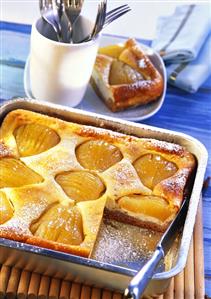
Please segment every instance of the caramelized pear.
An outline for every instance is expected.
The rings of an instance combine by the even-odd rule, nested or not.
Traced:
[[[165,221],[173,212],[173,211],[169,206],[168,202],[163,199],[163,198],[155,196],[132,195],[131,195],[129,196],[125,196],[119,199],[118,203],[120,207],[121,208],[127,211],[128,211],[139,214],[145,214],[143,215],[154,217],[162,221]]]
[[[60,138],[56,132],[52,129],[46,126],[38,124],[32,124],[34,123],[30,124],[23,125],[15,129],[14,134],[19,152],[20,156],[23,157],[35,155],[39,154],[53,147],[59,143],[60,139]]]
[[[45,239],[65,244],[76,245],[80,245],[84,238],[83,233],[83,229],[82,218],[80,212],[76,206],[73,207],[60,204],[56,204],[48,210],[39,218],[37,222],[33,223],[31,226],[31,230],[34,235]]]
[[[19,160],[12,158],[1,158],[0,161],[0,170],[1,168],[0,175],[0,188],[9,187],[18,187],[27,185],[31,184],[35,184],[43,182],[43,178],[38,174],[31,169],[29,168],[23,163]]]
[[[60,174],[56,176],[56,180],[70,198],[75,200],[76,202],[89,200],[93,200],[97,199],[101,196],[105,189],[105,187],[103,183],[100,178],[96,175],[90,172],[80,171],[76,171],[74,172],[67,172]]]
[[[114,60],[111,66],[110,74],[109,77],[109,81],[110,85],[129,84],[142,80],[143,80],[143,76],[138,72],[130,66],[121,61],[117,60]]]
[[[107,169],[118,162],[122,159],[122,155],[120,150],[115,146],[111,144],[104,141],[96,140],[90,140],[78,146],[76,150],[76,155],[79,162],[83,167],[89,169],[94,170],[103,171]]]
[[[169,161],[168,161],[159,155],[153,154],[148,154],[141,157],[135,161],[134,166],[143,184],[147,187],[151,189],[153,189],[158,183],[167,178],[170,177],[175,174],[178,168],[175,164]]]
[[[125,48],[124,44],[118,44],[114,45],[111,45],[103,47],[98,50],[98,53],[101,54],[109,56],[114,58],[118,58],[121,53]]]
[[[10,201],[9,201],[4,193],[0,191],[0,224],[2,224],[6,222],[7,221],[12,218],[14,211],[13,207]]]

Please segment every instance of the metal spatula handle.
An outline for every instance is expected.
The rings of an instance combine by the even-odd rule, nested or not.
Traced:
[[[131,281],[128,287],[125,291],[124,298],[127,299],[140,299],[140,297],[143,293],[148,284],[151,279],[154,272],[159,262],[164,256],[164,252],[161,246],[159,245],[158,245],[151,258]]]

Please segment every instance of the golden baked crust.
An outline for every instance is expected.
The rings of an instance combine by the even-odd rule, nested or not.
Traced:
[[[99,50],[93,70],[91,81],[92,86],[97,93],[105,102],[108,107],[114,112],[138,105],[143,105],[156,100],[162,94],[164,86],[163,79],[161,75],[144,52],[136,42],[134,39],[129,39],[124,45],[108,46]]]
[[[63,121],[59,119],[24,110],[14,110],[5,117],[0,130],[0,168],[0,236],[11,239],[83,256],[90,256],[95,242],[103,215],[129,223],[163,231],[174,217],[181,205],[184,195],[185,188],[195,166],[194,156],[178,145],[152,139],[138,138],[103,129]]]

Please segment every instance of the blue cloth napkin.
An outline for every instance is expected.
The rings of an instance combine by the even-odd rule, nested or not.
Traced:
[[[152,43],[152,47],[161,54],[163,60],[167,63],[177,63],[190,61],[196,58],[210,31],[211,25],[211,4],[200,4],[195,5],[193,4],[191,5],[186,5],[178,6],[175,11],[173,15],[159,18],[158,22],[156,38]]]
[[[200,52],[195,60],[178,64],[172,64],[167,67],[167,74],[168,82],[172,85],[176,86],[188,92],[195,93],[199,88],[208,78],[211,74],[211,33],[202,47]]]

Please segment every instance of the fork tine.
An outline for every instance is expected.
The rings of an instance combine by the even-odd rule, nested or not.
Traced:
[[[98,23],[98,28],[96,33],[99,33],[102,29],[105,22],[106,16],[106,4],[107,4],[106,0],[102,0],[101,5],[101,11],[99,25]]]
[[[106,19],[104,25],[104,27],[111,23],[112,22],[117,19],[121,16],[130,11],[132,10],[130,8],[126,8],[128,9],[122,10],[112,15],[107,18]]]
[[[41,0],[39,0],[39,7],[40,11],[43,9],[44,5],[43,6],[43,1]]]
[[[118,15],[120,13],[125,11],[126,10],[130,9],[131,8],[127,5],[126,4],[123,8],[121,7],[120,7],[114,11],[107,15],[106,16],[106,20],[110,20],[109,19],[114,17]]]
[[[112,14],[117,11],[118,11],[123,8],[128,7],[130,7],[126,4],[122,5],[113,9],[114,10],[110,10],[110,11],[106,13],[106,17],[110,16]]]
[[[95,33],[95,35],[99,33],[103,28],[105,22],[106,16],[106,10],[107,4],[107,0],[102,0],[100,3],[99,17],[99,21],[98,21]]]
[[[48,1],[46,4],[46,0],[39,0],[39,6],[40,10],[44,10],[43,11],[48,9],[51,5],[51,2]]]
[[[78,0],[77,3],[77,7],[81,7],[83,3],[84,0]]]
[[[101,16],[101,8],[102,10],[101,5],[101,1],[98,5],[98,9],[96,18],[95,25],[93,29],[91,35],[91,39],[94,35],[95,36],[96,33],[98,29],[99,23]]]
[[[100,28],[101,26],[100,31],[101,31],[104,25],[106,18],[107,3],[107,0],[103,0],[102,9],[101,17],[102,16],[101,21]]]
[[[107,0],[100,0],[102,1],[98,4],[98,8],[95,23],[94,27],[90,35],[89,35],[79,42],[85,42],[90,40],[97,34],[102,30],[103,26],[103,25],[105,21],[106,16],[104,16],[106,13],[106,6]]]
[[[94,37],[96,35],[99,30],[100,25],[102,16],[102,2],[101,1],[99,5],[99,9],[98,13],[99,11],[98,17],[96,23],[94,34],[91,36]]]

